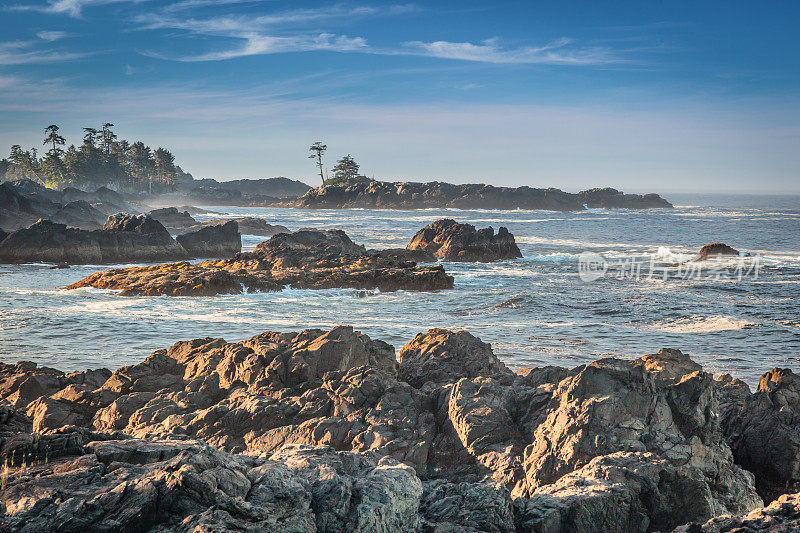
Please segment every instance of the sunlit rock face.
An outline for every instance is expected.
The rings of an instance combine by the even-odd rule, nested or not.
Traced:
[[[468,333],[433,329],[403,346],[399,363],[392,346],[342,325],[329,331],[311,329],[292,333],[265,332],[241,343],[208,338],[181,342],[154,353],[144,361],[112,372],[102,369],[70,374],[24,362],[0,367],[0,453],[8,465],[0,524],[3,529],[84,530],[136,523],[145,530],[220,529],[314,531],[384,530],[389,531],[586,531],[601,523],[601,531],[667,531],[690,522],[708,532],[717,524],[763,524],[771,515],[791,525],[796,501],[788,496],[766,509],[756,491],[790,456],[763,454],[763,463],[746,471],[737,462],[746,446],[757,446],[744,431],[733,452],[727,444],[737,423],[772,425],[772,405],[791,405],[793,377],[784,372],[770,372],[755,395],[725,376],[716,380],[680,351],[668,349],[634,360],[605,359],[572,369],[545,367],[516,375],[497,359],[490,346]]]

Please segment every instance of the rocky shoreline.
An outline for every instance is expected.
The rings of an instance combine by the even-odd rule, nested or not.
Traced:
[[[418,209],[441,208],[510,210],[521,209],[538,209],[560,211],[580,211],[589,208],[621,208],[630,209],[673,208],[672,204],[656,194],[626,194],[613,188],[597,188],[575,193],[568,193],[555,188],[538,189],[525,186],[516,188],[477,184],[458,185],[440,182],[419,183],[370,181],[346,186],[328,186],[312,188],[297,199],[278,202],[281,206],[306,209]]]
[[[715,378],[678,350],[667,349],[634,360],[604,359],[576,368],[545,367],[514,373],[496,357],[490,346],[466,332],[432,329],[407,343],[396,358],[393,346],[342,325],[329,331],[266,332],[240,343],[208,338],[185,341],[155,352],[141,363],[111,371],[103,369],[68,374],[31,363],[0,364],[0,455],[3,460],[0,524],[1,531],[487,531],[504,532],[615,531],[793,531],[800,527],[798,420],[800,413],[800,379],[788,370],[776,369],[764,375],[756,392],[727,375]]]

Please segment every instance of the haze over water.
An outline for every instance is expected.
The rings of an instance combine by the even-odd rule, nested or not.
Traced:
[[[426,210],[422,211],[308,210],[209,207],[226,215],[257,216],[295,230],[304,227],[344,229],[353,240],[370,248],[404,247],[418,229],[437,219],[450,218],[480,226],[509,227],[522,251],[523,259],[487,264],[445,263],[445,270],[456,278],[451,291],[378,293],[366,294],[353,290],[302,290],[210,297],[121,297],[113,292],[91,289],[66,292],[58,289],[106,266],[81,266],[52,271],[48,265],[3,265],[0,269],[0,359],[5,362],[28,360],[65,370],[121,366],[136,363],[153,351],[181,340],[211,336],[237,342],[266,330],[289,331],[344,324],[400,347],[418,333],[434,327],[466,329],[492,345],[496,354],[513,367],[556,365],[571,367],[607,356],[636,357],[666,347],[680,348],[713,372],[728,372],[754,386],[762,373],[776,366],[800,369],[800,320],[797,301],[800,296],[800,196],[666,195],[677,207],[673,210],[591,210],[583,212]],[[760,256],[759,277],[740,280],[616,279],[609,275],[588,284],[578,276],[578,256],[585,251],[596,252],[611,260],[650,260],[666,266],[693,257],[702,244],[719,241]],[[242,236],[247,250],[265,238]]]

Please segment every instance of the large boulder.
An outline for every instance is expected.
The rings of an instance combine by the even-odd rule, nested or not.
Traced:
[[[15,231],[3,240],[0,249],[0,263],[48,262],[78,264],[97,264],[127,262],[142,262],[185,259],[189,255],[169,234],[163,226],[149,217],[119,214],[110,216],[101,230],[88,231],[72,228],[43,219],[26,229]]]
[[[180,235],[175,239],[192,257],[209,258],[214,257],[225,258],[230,257],[241,251],[241,236],[239,232],[238,222],[230,221],[223,224],[205,227],[196,231]]]
[[[264,259],[276,261],[276,266],[283,267],[297,266],[307,261],[335,257],[358,257],[367,255],[364,245],[356,245],[342,230],[325,230],[305,229],[290,233],[284,233],[278,234],[256,246],[254,252]]]
[[[407,246],[407,250],[420,250],[431,253],[436,257],[444,261],[479,261],[484,262],[520,258],[522,254],[516,244],[513,236],[505,227],[501,227],[496,235],[491,227],[478,230],[472,225],[458,223],[451,219],[443,219],[430,224],[418,232]]]
[[[462,378],[491,377],[510,380],[514,374],[494,355],[490,344],[483,342],[466,331],[455,332],[443,329],[431,329],[427,333],[419,334],[402,348],[400,355],[399,378],[418,388],[428,382],[437,383],[455,382]]]

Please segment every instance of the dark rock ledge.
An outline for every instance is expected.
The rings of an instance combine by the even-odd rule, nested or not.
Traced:
[[[66,373],[28,363],[0,364],[0,457],[5,461],[0,492],[0,531],[410,531],[576,532],[583,531],[796,531],[800,524],[800,496],[790,493],[763,507],[781,491],[797,491],[799,380],[788,369],[768,372],[753,395],[742,382],[724,376],[716,380],[678,350],[666,350],[631,361],[606,359],[572,369],[545,366],[518,376],[497,359],[489,346],[467,333],[436,329],[418,336],[401,350],[398,364],[393,347],[341,325],[331,331],[267,332],[237,344],[211,337],[178,343],[126,368]]]

